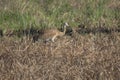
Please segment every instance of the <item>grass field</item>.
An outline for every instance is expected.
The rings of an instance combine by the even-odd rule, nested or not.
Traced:
[[[0,80],[119,80],[120,78],[120,0],[0,0]],[[62,37],[57,39],[54,43],[52,42],[44,43],[40,41],[32,42],[29,34],[33,31],[32,35],[33,33],[42,28],[60,28],[64,22],[68,22],[71,28],[79,27],[77,25],[82,25],[85,27],[78,32],[71,35],[66,35]],[[27,36],[22,33],[24,32]],[[15,34],[12,35],[11,32]],[[11,36],[7,36],[11,34]]]
[[[88,27],[99,27],[99,25],[105,25],[105,27],[116,27],[120,26],[120,1],[118,0],[79,0],[63,0],[59,1],[55,0],[17,0],[6,1],[8,0],[1,0],[0,3],[0,28],[4,29],[4,30],[9,28],[12,29],[18,29],[32,27],[42,28],[45,27],[60,27],[60,25],[64,22],[68,22],[72,27],[76,27],[79,24],[85,24],[87,28]]]

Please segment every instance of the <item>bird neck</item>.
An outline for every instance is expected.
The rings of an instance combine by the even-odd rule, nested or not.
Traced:
[[[66,26],[64,26],[64,30],[63,32],[65,35],[66,31]]]

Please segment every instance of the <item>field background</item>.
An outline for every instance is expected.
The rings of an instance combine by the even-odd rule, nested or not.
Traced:
[[[9,0],[11,1],[5,0],[0,0],[0,28],[4,29],[8,28],[13,29],[18,29],[30,27],[35,27],[39,28],[46,27],[60,27],[61,23],[66,22],[68,22],[72,27],[76,27],[79,24],[85,24],[87,28],[88,27],[99,27],[99,25],[103,25],[107,27],[116,27],[120,26],[120,1],[118,0],[63,0],[59,1],[55,0],[17,0]]]
[[[120,78],[120,0],[0,0],[0,35],[4,34],[0,38],[0,80],[119,80]],[[45,44],[45,43],[37,41],[34,44],[27,36],[23,36],[20,38],[13,36],[4,36],[5,33],[13,31],[28,30],[31,28],[35,29],[48,28],[60,28],[64,22],[68,22],[71,28],[77,27],[79,25],[84,25],[85,29],[80,33],[76,33],[72,36],[66,35],[64,37],[57,39],[55,43],[50,42]],[[94,33],[94,29],[101,28],[105,30],[97,32],[96,30]],[[87,31],[88,29],[92,30],[91,32]],[[109,32],[110,29],[115,30]],[[107,32],[105,29],[108,29]]]

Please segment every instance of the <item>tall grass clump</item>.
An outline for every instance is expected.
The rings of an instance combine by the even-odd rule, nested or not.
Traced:
[[[9,0],[11,1],[4,0],[0,0],[0,28],[5,29],[9,29],[7,28],[14,29],[19,29],[33,27],[41,28],[54,27],[60,27],[63,22],[68,22],[72,27],[76,26],[81,23],[86,25],[86,27],[99,27],[100,24],[103,27],[116,27],[118,26],[120,22],[120,17],[119,19],[120,13],[119,0],[59,0],[61,1],[53,0],[14,0]]]

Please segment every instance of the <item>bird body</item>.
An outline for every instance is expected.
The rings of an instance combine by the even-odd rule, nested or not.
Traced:
[[[39,37],[45,41],[50,41],[55,42],[55,39],[58,37],[64,36],[66,31],[66,27],[69,26],[66,22],[63,27],[64,29],[64,31],[62,32],[55,28],[51,29],[47,29],[39,31],[40,34],[37,36]],[[34,37],[33,36],[33,38],[34,38]]]
[[[47,41],[51,40],[53,43],[57,37],[65,35],[63,33],[56,29],[47,29],[49,30],[45,30],[44,29],[43,34],[40,35],[40,39],[41,37],[42,39]]]

